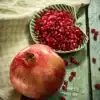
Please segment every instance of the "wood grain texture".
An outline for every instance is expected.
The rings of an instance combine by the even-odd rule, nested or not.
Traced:
[[[93,100],[100,100],[100,91],[95,89],[94,86],[94,85],[99,83],[100,85],[100,71],[98,70],[100,67],[100,34],[98,37],[97,41],[94,41],[93,36],[92,32],[91,34],[91,29],[94,28],[98,31],[99,31],[99,35],[100,33],[100,17],[99,19],[100,15],[100,0],[91,0],[91,2],[89,8],[89,19],[90,33],[90,49],[91,63],[91,72],[92,84],[93,96]],[[93,64],[92,59],[94,56],[97,60],[96,64]]]
[[[59,100],[60,96],[65,96],[66,100],[89,100],[89,89],[88,85],[89,87],[88,80],[88,61],[87,50],[87,46],[86,48],[78,52],[69,54],[59,55],[64,59],[65,59],[69,60],[71,56],[72,56],[79,61],[79,65],[70,64],[66,69],[66,73],[65,80],[68,80],[68,78],[71,72],[74,71],[77,73],[77,74],[73,81],[71,82],[69,82],[68,87],[68,91],[66,92],[62,91],[62,89],[61,89],[53,96],[47,99],[50,100]],[[82,23],[82,25],[80,26],[84,33],[86,33],[86,22],[85,9],[83,8],[79,11],[78,15],[78,19],[77,23]],[[23,96],[22,96],[21,100],[32,100],[27,98]]]

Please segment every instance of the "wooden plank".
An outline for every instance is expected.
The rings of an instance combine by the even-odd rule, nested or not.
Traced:
[[[69,82],[68,87],[68,91],[66,92],[62,91],[62,89],[58,90],[60,91],[55,94],[57,95],[53,95],[55,96],[49,98],[48,100],[59,100],[60,96],[65,96],[66,98],[66,100],[89,100],[90,96],[89,98],[89,89],[88,85],[89,87],[88,80],[88,59],[87,52],[87,48],[84,49],[76,53],[62,55],[62,58],[65,59],[70,60],[68,59],[72,56],[79,61],[79,65],[70,64],[66,69],[66,73],[65,80],[68,80],[68,78],[71,72],[74,71],[75,71],[77,75],[76,76],[72,82]],[[79,17],[77,22],[80,23],[82,23],[81,27],[84,33],[86,33],[86,21],[85,10],[84,8],[80,10],[78,14],[78,17],[80,14],[80,17]],[[22,97],[22,99],[20,100],[29,100],[31,99],[25,98],[27,97]]]
[[[92,84],[93,96],[93,100],[100,100],[100,91],[95,89],[94,86],[96,84],[100,84],[100,73],[98,69],[100,68],[100,61],[99,63],[100,59],[100,46],[99,48],[100,44],[100,34],[98,37],[97,41],[94,41],[93,36],[93,34],[91,34],[91,29],[90,31],[90,50],[91,64],[91,74]],[[98,31],[100,31],[100,17],[99,19],[100,15],[100,0],[91,0],[91,2],[89,8],[89,23],[90,29],[94,28]],[[96,64],[93,64],[92,59],[94,57],[97,59]]]

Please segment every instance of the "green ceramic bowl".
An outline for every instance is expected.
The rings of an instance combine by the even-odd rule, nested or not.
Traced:
[[[30,23],[30,28],[29,26],[30,30],[30,33],[32,38],[35,43],[40,43],[40,42],[36,33],[34,30],[35,23],[34,20],[35,18],[40,17],[40,13],[45,10],[49,8],[51,8],[59,10],[64,10],[70,12],[72,16],[76,19],[76,15],[74,7],[68,5],[62,4],[57,4],[55,5],[51,5],[47,7],[44,8],[38,12],[34,13],[34,15],[33,15],[31,20]],[[83,42],[83,44],[79,45],[79,47],[73,50],[68,51],[56,50],[54,50],[58,53],[70,53],[78,51],[84,48],[88,41],[88,36],[87,35],[83,33],[83,39],[84,37]]]

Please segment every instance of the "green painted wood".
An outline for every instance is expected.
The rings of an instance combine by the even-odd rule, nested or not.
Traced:
[[[69,54],[59,55],[64,59],[70,60],[68,59],[72,56],[79,61],[79,65],[70,64],[67,68],[66,66],[66,73],[65,80],[68,80],[68,78],[71,72],[74,71],[77,73],[77,74],[73,81],[68,83],[68,91],[66,92],[62,91],[62,89],[61,89],[53,96],[48,99],[49,100],[61,100],[59,99],[61,95],[62,96],[65,96],[66,100],[89,100],[89,89],[88,85],[89,87],[88,78],[88,61],[87,52],[87,48],[84,49],[78,52]],[[85,19],[86,21],[85,17],[86,18],[85,14],[85,10],[84,8],[80,10],[78,14],[79,18],[78,16],[78,21],[76,22],[81,23],[83,24],[80,26],[84,33],[86,33],[86,23]],[[31,100],[27,98],[25,98],[27,97],[22,97],[22,99],[20,100]]]
[[[93,96],[93,100],[100,100],[100,91],[95,89],[94,86],[94,85],[99,83],[100,85],[100,71],[97,69],[100,68],[100,35],[98,37],[97,41],[94,41],[93,39],[93,35],[90,30],[90,50],[91,64],[91,72],[92,84]],[[89,23],[90,29],[93,28],[97,29],[97,32],[98,30],[100,34],[100,18],[99,19],[100,15],[99,17],[100,13],[100,0],[91,0],[91,2],[89,8]],[[92,59],[94,56],[97,60],[96,64],[94,64],[92,63]]]

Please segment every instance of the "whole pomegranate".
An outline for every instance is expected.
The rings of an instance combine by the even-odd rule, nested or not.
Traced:
[[[59,89],[62,84],[64,78],[65,72],[65,65],[63,59],[61,58],[48,46],[40,44],[35,44],[26,48],[18,53],[13,60],[11,64],[10,71],[10,78],[11,82],[15,89],[24,95],[30,98],[38,99],[43,98],[45,98],[52,95]]]

